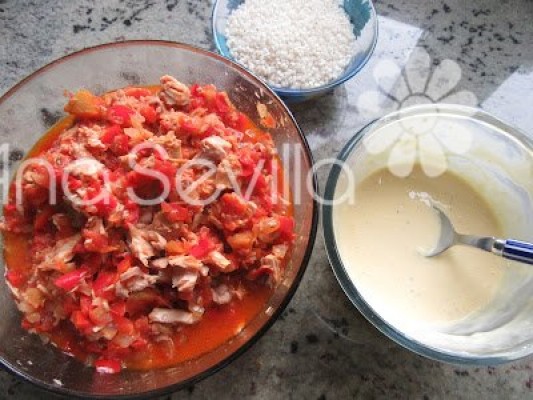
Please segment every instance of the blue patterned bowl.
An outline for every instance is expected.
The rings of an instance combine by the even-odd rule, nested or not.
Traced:
[[[371,0],[344,0],[343,5],[345,10],[351,21],[358,43],[358,52],[354,54],[349,64],[346,68],[343,74],[336,79],[320,87],[305,89],[297,89],[278,87],[269,85],[286,103],[298,103],[325,94],[354,76],[364,67],[370,58],[375,48],[378,36],[378,24],[377,15],[373,4]],[[234,61],[226,42],[225,27],[228,17],[244,0],[217,0],[213,8],[212,23],[212,28],[215,45],[220,54]]]

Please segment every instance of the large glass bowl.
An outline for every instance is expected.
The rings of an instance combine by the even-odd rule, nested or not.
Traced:
[[[374,51],[378,37],[378,18],[372,0],[343,0],[342,5],[352,24],[354,33],[357,39],[357,50],[353,55],[349,64],[339,78],[319,87],[304,89],[287,88],[270,85],[273,90],[288,103],[299,103],[324,94],[355,76],[367,63]],[[233,59],[232,55],[227,45],[225,27],[229,15],[245,0],[217,0],[213,8],[212,23],[213,37],[218,52],[228,58]]]
[[[312,157],[305,138],[286,106],[269,88],[241,67],[218,55],[182,44],[159,41],[132,41],[99,46],[69,55],[42,68],[15,86],[0,99],[0,139],[9,145],[9,165],[3,165],[5,171],[10,166],[12,176],[16,166],[16,161],[31,148],[55,120],[63,116],[64,92],[85,88],[99,93],[133,84],[155,84],[163,74],[170,74],[187,83],[210,83],[227,92],[234,104],[258,123],[257,102],[263,103],[278,122],[278,128],[270,130],[280,154],[291,188],[308,187],[312,190],[300,190],[294,209],[297,237],[285,275],[262,311],[236,336],[218,348],[193,360],[168,368],[143,372],[126,370],[116,375],[102,375],[49,345],[44,345],[37,336],[29,334],[20,327],[20,317],[3,278],[0,278],[0,362],[7,370],[45,389],[68,395],[102,398],[153,396],[173,391],[209,375],[232,361],[262,335],[280,314],[293,295],[306,268],[315,238],[317,222],[317,207],[313,195],[317,184],[312,169]],[[287,174],[297,164],[301,169],[302,174]],[[3,260],[0,264],[0,276],[4,273]]]
[[[409,136],[415,137],[420,145],[423,135],[431,135],[440,145],[439,150],[446,159],[448,170],[467,180],[487,203],[499,223],[505,237],[514,237],[533,242],[533,142],[532,138],[481,110],[462,106],[437,104],[411,107],[385,116],[364,127],[341,150],[327,180],[323,210],[324,237],[330,263],[343,290],[354,305],[374,326],[394,341],[414,352],[433,359],[455,364],[478,365],[490,365],[508,362],[533,354],[533,301],[531,297],[533,290],[533,271],[529,265],[520,263],[502,264],[505,274],[499,291],[488,305],[459,321],[451,328],[427,330],[422,324],[407,324],[399,317],[394,321],[383,316],[359,288],[356,275],[350,275],[347,269],[348,261],[343,255],[341,241],[349,241],[350,237],[342,237],[336,229],[335,204],[340,198],[339,184],[349,170],[356,188],[358,183],[375,171],[392,165],[394,147]],[[382,250],[387,252],[387,243],[382,243]],[[468,145],[462,148],[458,145],[461,141]],[[383,239],[375,235],[378,242]],[[378,152],[376,145],[382,146]]]

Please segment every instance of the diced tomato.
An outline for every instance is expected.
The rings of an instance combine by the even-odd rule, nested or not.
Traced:
[[[131,345],[131,347],[137,350],[139,350],[144,349],[147,345],[148,343],[146,339],[142,338],[137,338]]]
[[[250,156],[248,153],[245,153],[240,155],[239,161],[241,165],[241,176],[245,177],[249,177],[253,175],[257,164]]]
[[[235,193],[227,193],[222,196],[220,201],[223,209],[225,213],[230,214],[241,215],[245,213],[247,209],[246,202],[240,196]]]
[[[21,327],[26,330],[29,330],[33,328],[33,324],[29,322],[26,318],[23,318],[21,322]]]
[[[107,194],[102,196],[101,200],[95,203],[94,206],[97,210],[97,214],[100,216],[108,216],[117,206],[117,200],[112,194],[106,193]],[[97,196],[102,194],[101,193],[97,193],[93,198]]]
[[[213,85],[204,85],[201,90],[201,93],[203,97],[204,97],[209,108],[212,109],[213,106],[216,98],[217,91],[215,86]]]
[[[125,335],[130,335],[134,333],[135,329],[133,322],[127,318],[120,316],[115,316],[114,319],[115,325],[119,333],[121,333]]]
[[[142,334],[150,334],[151,332],[151,327],[148,318],[145,316],[141,316],[134,321],[134,325],[137,331],[138,331]]]
[[[126,106],[120,105],[114,105],[107,109],[107,119],[111,122],[118,125],[123,126],[127,126],[125,127],[131,126],[131,116],[135,113],[132,109]]]
[[[70,318],[71,321],[76,328],[81,331],[85,331],[87,329],[92,327],[93,325],[91,322],[81,311],[78,310],[73,312]]]
[[[189,108],[191,111],[200,108],[206,108],[207,103],[203,97],[197,97],[193,95],[193,96],[190,100]]]
[[[255,183],[254,190],[256,192],[262,193],[267,187],[267,182],[265,176],[262,174],[261,174],[257,176],[257,179]]]
[[[110,311],[114,318],[119,317],[123,317],[126,311],[126,305],[124,301],[120,301],[113,303],[110,308]]]
[[[109,290],[109,287],[113,285],[117,281],[118,277],[116,273],[112,272],[104,271],[100,271],[97,277],[92,286],[95,294],[99,297],[103,297],[105,292]]]
[[[200,127],[197,121],[193,118],[189,118],[187,117],[182,120],[180,124],[180,128],[183,132],[194,135],[198,134],[200,131]]]
[[[172,222],[185,222],[190,220],[190,214],[188,208],[175,203],[161,202],[161,208],[163,213],[168,220]]]
[[[96,96],[89,91],[82,89],[75,93],[70,99],[64,110],[68,113],[73,115],[76,117],[84,119],[94,119],[102,117],[105,108],[105,104],[102,98]]]
[[[70,192],[73,192],[77,190],[83,186],[83,182],[79,179],[76,178],[72,176],[69,176],[68,179],[68,190],[69,188]]]
[[[147,105],[140,109],[140,114],[144,117],[146,122],[150,124],[152,124],[156,122],[158,117],[155,108],[152,106]]]
[[[201,97],[202,91],[202,87],[198,84],[196,83],[190,86],[190,90],[192,97]]]
[[[81,280],[88,274],[87,270],[83,268],[79,268],[79,269],[69,272],[54,280],[54,284],[58,287],[66,291],[70,291],[80,284]]]
[[[292,241],[294,237],[294,219],[291,217],[283,216],[279,216],[278,218],[280,223],[279,232],[280,236],[279,236],[282,241]]]
[[[95,362],[95,367],[97,372],[104,374],[115,374],[120,372],[122,367],[120,362],[116,360],[110,359],[100,359],[96,361]]]
[[[135,224],[138,222],[140,214],[140,210],[139,205],[129,199],[127,199],[124,205],[125,206],[125,210],[127,210],[127,214],[125,220],[126,224]]]
[[[215,103],[215,107],[216,111],[220,114],[224,114],[228,112],[231,108],[229,99],[226,93],[224,92],[218,92],[217,94],[216,92]]]
[[[198,243],[198,244],[194,246],[190,249],[189,254],[199,259],[201,259],[208,255],[214,248],[212,241],[206,238],[201,238]]]
[[[27,279],[25,275],[21,272],[20,271],[8,270],[6,273],[6,278],[11,285],[12,286],[16,288],[20,288],[25,283]]]
[[[110,145],[114,140],[115,137],[123,133],[123,132],[122,128],[118,125],[114,124],[106,128],[103,134],[100,139],[102,143]]]
[[[65,312],[67,315],[71,315],[74,311],[79,311],[79,307],[80,308],[78,303],[73,297],[69,296],[65,296],[63,303],[63,308]]]
[[[241,132],[243,132],[247,129],[250,124],[250,123],[246,115],[242,113],[238,113],[238,117],[234,124],[233,128]]]
[[[108,246],[108,238],[104,235],[98,232],[93,231],[89,230],[84,230],[83,235],[85,239],[84,245],[86,250],[90,251],[103,252],[107,252],[106,249]]]
[[[83,295],[81,296],[80,297],[80,310],[84,315],[88,316],[92,308],[92,301],[91,297]]]
[[[48,225],[50,221],[51,223],[51,218],[55,211],[54,207],[48,205],[38,212],[35,218],[34,225],[34,230],[37,231],[44,230]]]
[[[120,135],[115,136],[110,146],[111,151],[116,155],[119,156],[127,154],[129,151],[129,138],[127,135],[123,134],[118,134]]]
[[[154,169],[162,173],[166,176],[170,178],[171,180],[175,178],[176,174],[177,168],[173,163],[167,160],[161,160],[156,158],[154,165]]]
[[[132,259],[130,255],[127,255],[124,259],[119,262],[117,266],[117,272],[120,274],[126,271],[131,267],[132,263]]]

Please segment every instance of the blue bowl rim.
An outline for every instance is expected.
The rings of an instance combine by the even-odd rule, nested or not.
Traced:
[[[357,67],[347,73],[343,73],[339,78],[319,87],[302,89],[283,88],[272,85],[263,79],[256,76],[257,79],[261,80],[281,97],[310,96],[317,95],[328,91],[352,78],[364,68],[372,56],[376,48],[379,34],[379,21],[376,9],[372,0],[367,0],[371,10],[371,18],[373,17],[375,21],[374,33],[372,43],[367,55]],[[216,34],[216,17],[219,11],[219,0],[216,0],[212,11],[211,26],[213,39],[217,52],[222,56],[240,65],[230,54],[226,54],[222,50],[221,45]],[[254,72],[249,70],[243,66],[243,68],[247,69],[251,74],[255,76]]]
[[[412,106],[383,116],[372,121],[359,130],[346,144],[339,153],[327,178],[324,195],[325,202],[322,206],[322,221],[324,233],[323,238],[330,265],[337,280],[345,294],[358,311],[378,330],[393,341],[416,354],[430,359],[455,365],[472,366],[478,366],[497,365],[519,360],[528,357],[532,353],[521,356],[508,358],[499,356],[484,357],[453,354],[428,346],[407,336],[390,324],[377,313],[373,309],[360,293],[350,278],[337,248],[333,223],[333,207],[330,203],[334,198],[336,186],[343,165],[361,140],[368,134],[377,123],[393,119],[397,119],[410,113],[423,113],[430,110],[434,110],[435,104]],[[467,111],[472,118],[484,118],[518,141],[526,148],[533,148],[533,142],[523,132],[479,108],[448,104],[437,105],[451,112]]]
[[[0,356],[0,369],[5,371],[22,380],[32,384],[44,391],[68,398],[89,399],[122,400],[143,399],[157,397],[176,392],[201,381],[226,367],[250,349],[272,326],[278,319],[291,301],[299,286],[309,263],[317,236],[319,216],[319,207],[316,196],[312,196],[312,218],[308,240],[302,260],[297,273],[290,287],[281,302],[279,306],[261,328],[256,331],[252,337],[239,348],[218,363],[193,377],[164,387],[134,394],[100,395],[95,395],[45,383],[24,372],[9,365]],[[242,73],[257,81],[265,90],[270,91],[280,106],[284,109],[296,128],[310,166],[314,165],[313,155],[307,139],[290,110],[281,98],[264,82],[239,64],[214,52],[210,51],[188,44],[168,40],[146,39],[136,39],[117,42],[110,42],[84,48],[55,59],[27,75],[4,93],[0,95],[0,105],[12,96],[29,81],[34,77],[63,62],[80,55],[105,49],[135,45],[147,45],[164,46],[185,49],[211,57],[230,65]],[[314,168],[311,168],[312,178],[312,186],[314,193],[319,193],[317,174]]]

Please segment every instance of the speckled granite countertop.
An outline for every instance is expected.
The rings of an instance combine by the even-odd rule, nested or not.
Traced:
[[[309,267],[299,290],[283,316],[258,343],[229,367],[187,390],[174,394],[173,399],[249,398],[258,399],[283,398],[309,399],[374,398],[443,398],[518,399],[533,398],[533,358],[498,367],[467,368],[441,364],[419,357],[396,345],[382,335],[355,311],[338,286],[328,264],[320,233]],[[447,95],[449,101],[478,105],[526,131],[533,132],[533,0],[394,0],[379,0],[376,5],[380,16],[380,39],[373,58],[363,72],[330,95],[307,104],[292,108],[309,140],[317,160],[337,153],[348,138],[373,117],[365,109],[365,93],[387,85],[379,79],[380,62],[393,62],[401,69],[412,64],[416,54],[430,63],[419,71],[422,80],[421,93],[392,93],[396,101],[381,104],[372,111],[380,115],[407,103],[436,100]],[[210,23],[211,2],[186,0],[112,0],[97,2],[88,0],[62,1],[44,1],[0,0],[0,94],[4,92],[23,77],[56,58],[91,45],[118,40],[148,38],[180,41],[211,49]],[[18,380],[4,372],[0,372],[0,399],[50,399],[56,398]],[[457,62],[463,74],[439,93],[432,93],[424,82],[431,80],[431,73],[445,58]],[[320,171],[320,180],[323,186],[327,171]]]

